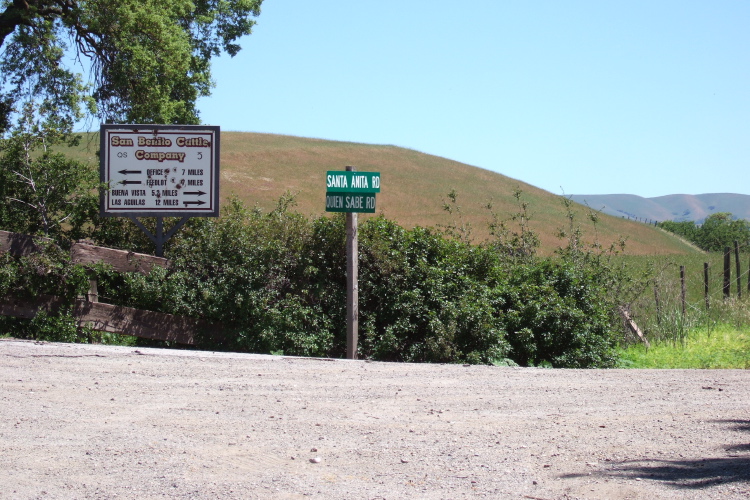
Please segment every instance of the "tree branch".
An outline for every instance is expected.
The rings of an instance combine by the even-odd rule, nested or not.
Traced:
[[[32,26],[31,17],[31,9],[27,2],[23,0],[15,0],[10,4],[6,8],[0,15],[0,47],[2,46],[6,37],[15,31],[16,28],[20,25]]]
[[[5,39],[15,31],[18,26],[25,26],[34,27],[36,18],[48,20],[62,17],[77,7],[76,0],[13,0],[0,15],[0,48],[4,43]]]
[[[39,210],[37,206],[26,201],[11,197],[6,198],[11,201],[14,201],[28,206],[34,209],[35,210]]]

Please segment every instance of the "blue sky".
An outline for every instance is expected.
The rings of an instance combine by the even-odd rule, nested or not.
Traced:
[[[214,61],[215,92],[199,102],[203,122],[230,131],[262,132],[407,147],[495,171],[559,194],[634,194],[645,196],[723,192],[750,194],[750,2],[744,0],[696,1],[537,1],[467,0],[463,2],[435,0],[265,0],[253,34],[242,41],[243,50],[234,58],[224,56]]]

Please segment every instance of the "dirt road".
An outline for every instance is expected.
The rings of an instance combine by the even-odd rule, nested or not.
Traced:
[[[560,370],[475,366],[398,364],[133,348],[54,344],[0,339],[0,498],[184,498],[451,499],[456,498],[561,499],[750,498],[750,371]]]

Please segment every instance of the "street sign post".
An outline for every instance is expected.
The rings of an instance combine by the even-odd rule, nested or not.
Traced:
[[[220,128],[215,126],[123,125],[102,125],[100,132],[100,181],[108,187],[100,195],[100,215],[130,217],[156,245],[157,255],[161,256],[164,243],[192,216],[219,217],[219,186]],[[137,217],[157,217],[156,234],[152,234]],[[163,217],[181,217],[180,221],[166,234],[163,230]]]
[[[358,213],[374,213],[376,204],[376,193],[380,193],[380,172],[357,172],[355,167],[347,166],[345,171],[327,171],[326,176],[326,212],[345,212],[346,216],[347,294],[346,312],[347,316],[347,359],[357,359],[358,326]]]

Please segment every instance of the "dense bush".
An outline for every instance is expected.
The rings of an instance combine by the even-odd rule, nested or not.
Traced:
[[[0,316],[0,332],[12,332],[17,338],[30,338],[41,340],[74,342],[84,340],[92,333],[78,329],[71,314],[76,296],[84,293],[89,288],[85,269],[70,263],[68,254],[53,243],[42,244],[42,251],[25,257],[15,258],[5,253],[0,254],[0,297],[10,296],[31,300],[40,299],[44,295],[51,295],[63,298],[59,309],[48,313],[44,312],[37,314],[35,318],[28,320]]]
[[[361,229],[362,246],[360,268],[360,307],[363,355],[377,359],[407,361],[462,362],[485,363],[504,358],[507,351],[497,290],[498,281],[493,274],[496,269],[484,261],[491,255],[486,249],[455,240],[446,239],[440,234],[420,227],[408,231],[383,218],[367,220]]]
[[[236,200],[231,202],[220,219],[193,219],[174,240],[168,252],[173,264],[170,270],[154,269],[150,275],[101,273],[100,292],[110,300],[129,306],[203,318],[221,324],[226,334],[220,337],[210,334],[200,340],[205,347],[257,352],[283,352],[294,355],[317,356],[341,354],[346,348],[334,343],[335,329],[343,323],[344,264],[336,264],[343,259],[343,224],[333,219],[310,220],[287,210],[285,199],[270,215],[248,209]]]
[[[476,245],[441,231],[422,228],[406,229],[381,216],[360,223],[360,326],[359,357],[392,361],[485,363],[500,362],[508,358],[522,365],[565,367],[611,366],[618,322],[612,314],[616,307],[611,284],[617,278],[600,260],[583,253],[564,253],[552,258],[536,258],[527,243],[521,253],[497,244]],[[345,216],[308,218],[289,210],[291,199],[283,198],[270,214],[247,208],[235,199],[225,207],[221,219],[195,218],[170,242],[167,253],[172,262],[170,269],[156,268],[148,275],[130,273],[119,274],[98,265],[96,269],[100,295],[106,302],[206,319],[223,327],[207,331],[199,343],[205,348],[311,356],[343,357],[346,349],[345,300],[346,295]],[[50,280],[34,281],[34,273],[24,272],[12,279],[4,277],[28,262],[4,256],[0,293],[25,288],[73,298],[86,289],[85,271],[59,257],[59,273]],[[65,284],[64,288],[46,289],[48,281]]]
[[[84,268],[70,264],[69,254],[53,243],[42,243],[40,252],[32,254],[26,257],[15,258],[6,253],[0,253],[0,296],[11,295],[26,298],[35,298],[42,294],[57,295],[68,299],[67,303],[71,304],[76,295],[85,292],[88,287],[88,282]]]
[[[549,365],[555,367],[606,367],[615,365],[614,350],[616,343],[613,309],[615,305],[607,285],[611,272],[593,260],[586,266],[580,266],[569,260],[545,260],[529,265],[522,265],[515,268],[503,295],[506,312],[507,339],[511,346],[510,358],[522,365]]]

